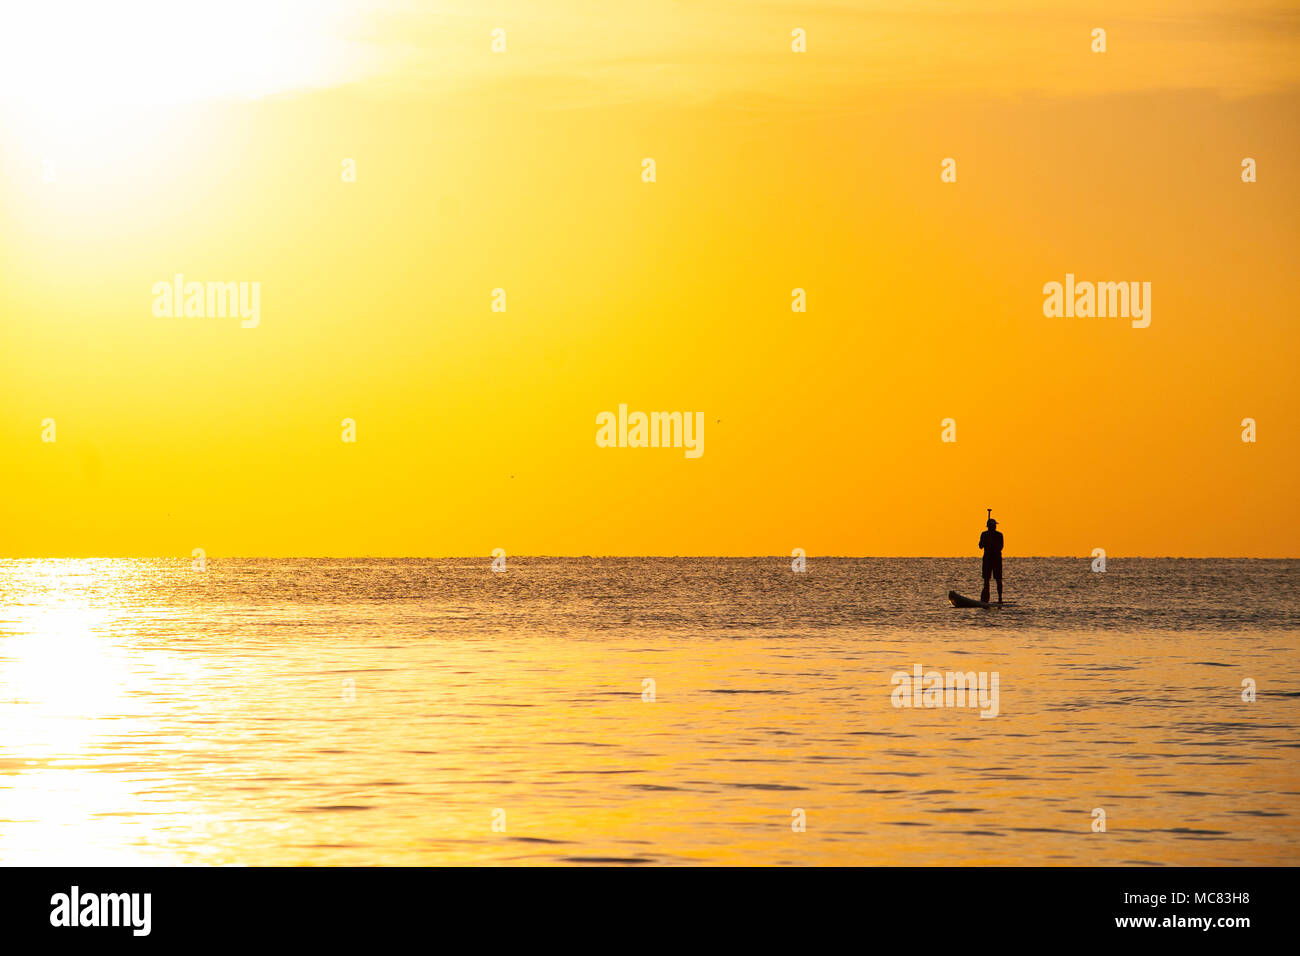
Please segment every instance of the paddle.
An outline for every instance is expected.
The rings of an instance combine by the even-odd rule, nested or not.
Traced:
[[[989,600],[988,587],[988,580],[985,580],[984,584],[985,584],[984,588],[981,593],[981,602],[986,602]],[[987,528],[987,521],[991,521],[991,507],[986,509],[987,516],[986,525]]]

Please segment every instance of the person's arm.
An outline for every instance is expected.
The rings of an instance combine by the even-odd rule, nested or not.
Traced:
[[[986,541],[987,531],[981,533],[978,546],[982,551],[986,545]]]

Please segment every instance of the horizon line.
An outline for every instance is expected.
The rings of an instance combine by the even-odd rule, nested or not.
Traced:
[[[468,560],[491,560],[494,556],[490,553],[427,555],[317,554],[204,554],[205,560]],[[769,559],[790,560],[795,554],[545,554],[506,553],[507,559],[581,559],[585,558],[672,559],[713,559],[732,560]],[[50,555],[0,556],[0,561],[80,560],[166,560],[189,561],[194,557],[193,553],[186,555],[167,554],[99,555]],[[1107,552],[1106,560],[1230,560],[1297,561],[1300,556],[1215,555],[1190,556],[1149,554],[1114,554]],[[817,554],[803,554],[804,558],[843,560],[881,559],[906,560],[963,559],[978,560],[981,555],[968,553],[952,555],[911,555],[879,554],[875,555]],[[1093,560],[1093,554],[1034,554],[1006,556],[1004,560],[1047,559]]]

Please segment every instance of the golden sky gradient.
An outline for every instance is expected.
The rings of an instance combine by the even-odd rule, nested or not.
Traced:
[[[989,505],[1007,533],[1007,554],[1300,556],[1298,348],[1292,279],[1297,255],[1297,6],[1267,3],[740,3],[289,3],[30,4],[0,43],[0,556],[265,555],[641,554],[971,554]],[[596,447],[596,414],[618,408],[704,412],[706,453]],[[1152,282],[1152,321],[1044,317],[1042,286],[1070,272],[1082,279]],[[237,319],[154,317],[152,286],[178,273],[190,280],[260,282],[261,325],[244,330]],[[1258,183],[1241,182],[1242,157],[1258,161]],[[958,182],[940,182],[942,158],[957,159]],[[1107,29],[1107,53],[1090,51],[1092,28]],[[808,312],[790,312],[794,287],[807,289]],[[357,443],[341,442],[341,419],[356,419]],[[507,312],[490,312],[492,289],[507,290]],[[793,28],[807,31],[807,53],[790,52]],[[1258,442],[1240,441],[1244,417],[1257,420]],[[957,442],[940,442],[942,419],[956,419]],[[657,182],[641,182],[642,158],[656,160]],[[495,27],[506,29],[506,53],[490,51]],[[342,182],[343,159],[356,159],[357,182]],[[41,441],[44,419],[56,420],[57,442]]]

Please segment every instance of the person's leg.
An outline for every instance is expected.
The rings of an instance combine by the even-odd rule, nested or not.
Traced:
[[[995,581],[996,579],[998,598],[998,603],[1002,603],[1003,581],[1001,568],[1000,567],[996,570]]]
[[[983,582],[983,586],[980,599],[983,602],[988,602],[990,595],[990,578],[992,571],[992,567],[986,566],[982,569]]]

